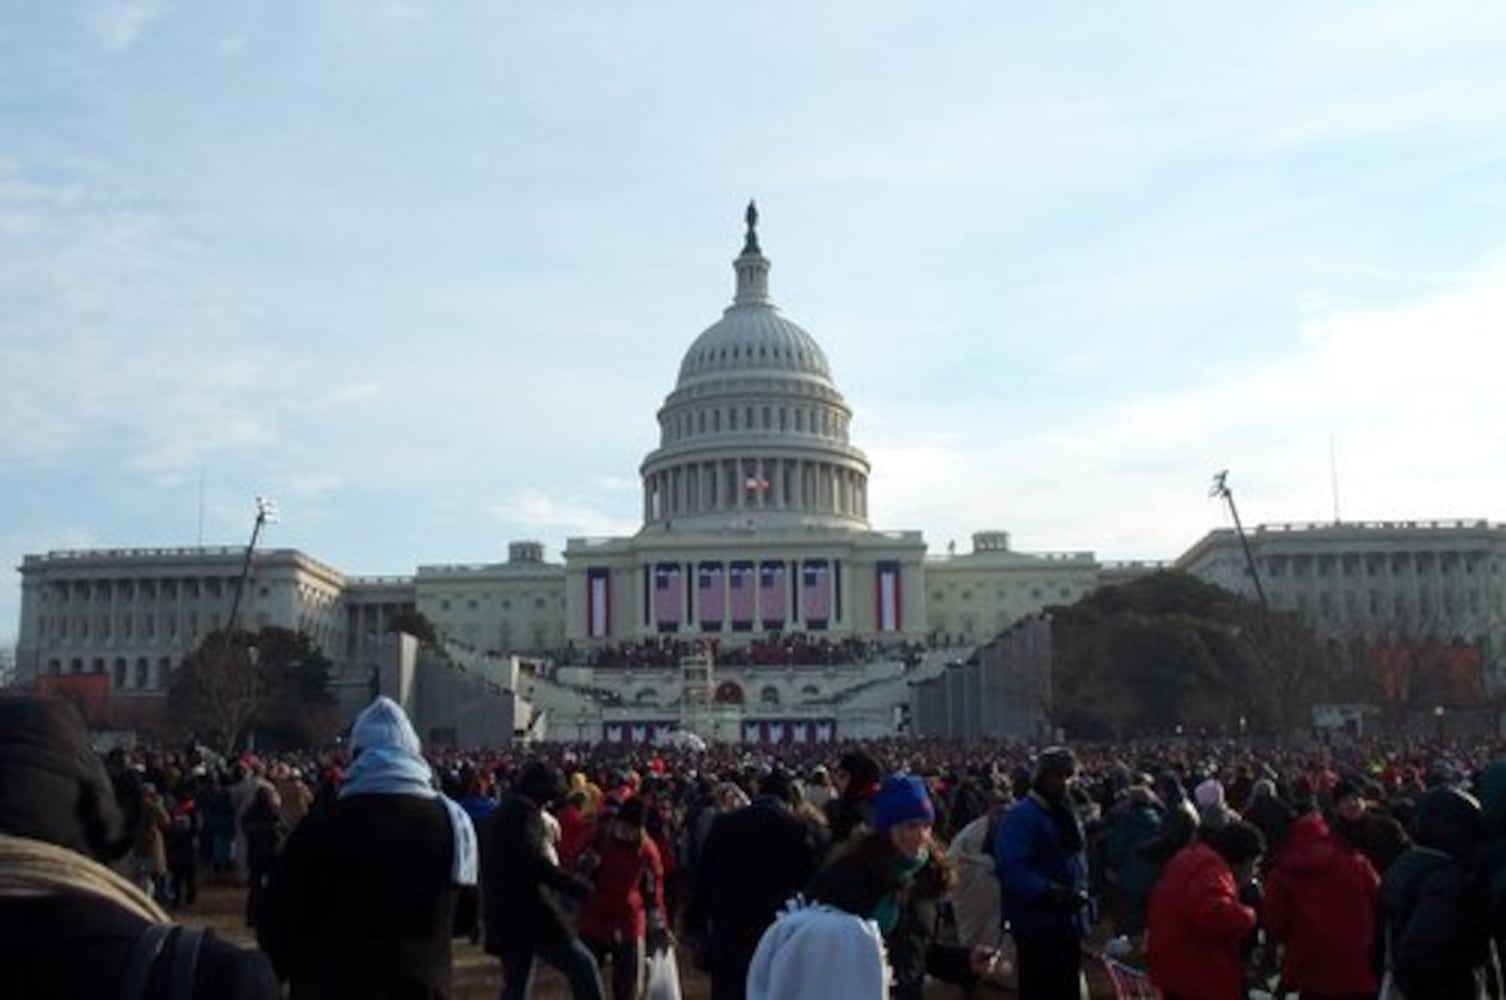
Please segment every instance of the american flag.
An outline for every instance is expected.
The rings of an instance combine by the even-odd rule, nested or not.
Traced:
[[[804,564],[802,576],[802,596],[804,608],[804,617],[807,622],[827,621],[830,617],[832,604],[831,595],[831,577],[828,565],[825,560],[810,560]]]
[[[785,620],[787,602],[784,564],[779,562],[763,562],[760,572],[760,604],[763,620],[766,627],[780,627]]]
[[[701,622],[720,624],[724,618],[726,607],[726,589],[723,571],[720,563],[702,563],[698,571],[698,592],[699,614]]]
[[[734,562],[730,564],[728,576],[729,603],[729,615],[732,623],[751,623],[754,618],[754,565],[750,562]]]
[[[680,567],[676,564],[662,563],[656,566],[654,577],[654,607],[657,624],[678,624],[680,620],[680,609],[683,604]]]

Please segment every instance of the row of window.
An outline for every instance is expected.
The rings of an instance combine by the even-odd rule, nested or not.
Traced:
[[[1261,559],[1263,573],[1273,578],[1289,575],[1301,577],[1364,576],[1390,575],[1395,576],[1410,576],[1435,575],[1476,575],[1477,569],[1486,568],[1491,575],[1500,575],[1501,560],[1488,560],[1482,556],[1450,554],[1417,553],[1406,555],[1391,554],[1375,556],[1325,556],[1321,555],[1267,556]]]
[[[1391,593],[1389,598],[1376,589],[1363,595],[1354,591],[1343,591],[1343,609],[1352,615],[1364,610],[1372,615],[1386,614],[1405,615],[1414,610],[1423,615],[1438,613],[1446,615],[1461,613],[1480,613],[1483,604],[1479,590],[1471,590],[1465,593],[1450,592],[1434,595],[1424,592],[1415,595],[1399,592]],[[1325,591],[1315,595],[1300,593],[1295,595],[1281,590],[1274,595],[1277,600],[1304,612],[1312,611],[1315,604],[1320,614],[1326,615],[1334,613],[1339,604],[1333,592]],[[1439,598],[1435,605],[1434,596]]]
[[[440,612],[449,612],[459,607],[462,599],[441,598],[437,601]],[[535,610],[545,610],[549,602],[545,596],[535,595],[531,597],[532,605]],[[484,600],[472,597],[463,599],[466,610],[475,611],[479,610]],[[501,598],[499,607],[504,611],[512,610],[513,602],[511,598]],[[558,606],[564,608],[566,599],[562,596],[557,599]],[[431,603],[434,598],[427,598],[421,603]],[[519,600],[526,603],[530,598],[526,596]]]
[[[153,661],[146,657],[137,657],[132,665],[126,658],[117,657],[109,667],[113,688],[117,690],[133,689],[142,690],[156,689],[163,686],[172,669],[172,659],[160,656],[155,662],[156,672],[153,676]],[[87,661],[75,656],[66,662],[66,672],[71,674],[94,673],[104,673],[108,669],[105,658],[97,657]],[[51,658],[47,665],[47,673],[57,675],[65,673],[65,662],[59,658]]]
[[[825,407],[745,406],[699,408],[694,411],[682,410],[666,420],[664,431],[666,441],[680,440],[698,434],[747,431],[807,432],[846,440],[849,417],[834,409]]]
[[[1030,599],[1038,601],[1045,599],[1046,593],[1042,586],[1036,585],[1029,588]],[[936,603],[946,603],[950,596],[946,591],[939,589],[931,591],[931,600]],[[1074,587],[1064,584],[1057,589],[1057,597],[1063,600],[1070,599],[1074,593]],[[970,602],[975,594],[969,589],[963,589],[958,596],[962,602]],[[994,596],[997,601],[1003,601],[1007,600],[1006,588],[1000,587],[995,590]],[[956,584],[948,584],[948,589],[954,588]],[[1022,589],[1028,585],[1022,583],[1018,585]]]

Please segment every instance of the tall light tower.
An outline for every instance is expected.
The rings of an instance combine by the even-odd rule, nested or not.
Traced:
[[[267,523],[275,522],[277,518],[277,506],[274,500],[259,495],[255,499],[255,515],[251,535],[245,550],[242,566],[239,574],[222,640],[228,645],[230,636],[236,625],[238,613],[245,585],[249,575],[254,549],[262,529]]]
[[[1209,494],[1210,497],[1222,499],[1226,501],[1235,524],[1236,532],[1263,612],[1269,613],[1269,605],[1253,555],[1238,512],[1232,490],[1227,483],[1228,470],[1221,470],[1214,475]]]

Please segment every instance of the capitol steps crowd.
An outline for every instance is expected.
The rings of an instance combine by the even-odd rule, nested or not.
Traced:
[[[1215,741],[1044,749],[892,740],[828,747],[669,749],[597,746],[427,754],[401,707],[381,697],[363,712],[340,749],[224,760],[197,750],[95,754],[71,704],[35,696],[0,697],[0,954],[7,997],[446,998],[454,995],[454,941],[468,938],[497,959],[503,999],[530,997],[541,965],[555,968],[575,998],[656,999],[679,995],[676,956],[704,970],[714,1000],[919,1000],[938,979],[968,996],[992,982],[1029,1000],[1084,997],[1102,962],[1171,1000],[1297,995],[1305,1000],[1506,998],[1500,964],[1506,937],[1506,764],[1490,747],[1389,747],[1379,743],[1312,753]],[[258,949],[242,949],[193,924],[200,880],[242,879]]]

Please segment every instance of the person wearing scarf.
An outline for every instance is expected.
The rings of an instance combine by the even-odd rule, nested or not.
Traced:
[[[880,765],[872,756],[860,750],[855,750],[842,755],[834,772],[834,784],[838,794],[827,802],[825,809],[833,845],[840,845],[870,823],[873,799],[879,792],[882,773]]]
[[[1082,993],[1081,945],[1087,931],[1087,867],[1083,826],[1067,789],[1076,772],[1076,757],[1068,747],[1053,747],[1042,751],[1037,760],[1029,793],[1005,815],[995,845],[996,870],[1001,884],[1004,918],[1009,922],[1016,945],[1020,995],[1035,1000],[1079,1000]]]
[[[66,700],[26,695],[0,697],[0,967],[4,968],[5,995],[36,997],[112,997],[121,995],[135,960],[146,995],[166,996],[176,974],[187,980],[193,995],[238,1000],[272,1000],[280,995],[276,978],[264,955],[225,943],[209,931],[190,931],[175,926],[152,898],[106,865],[128,853],[134,840],[105,768],[91,748],[79,711]],[[146,960],[155,947],[157,960]]]
[[[938,905],[957,880],[954,865],[931,837],[935,813],[923,780],[912,775],[894,775],[884,780],[872,800],[871,829],[860,834],[812,879],[804,895],[811,902],[829,906],[875,923],[887,948],[893,981],[892,994],[898,1000],[921,1000],[926,974],[971,988],[993,958],[990,948],[970,948],[934,940]],[[833,983],[834,995],[840,994],[841,984]]]
[[[381,696],[359,715],[351,731],[352,760],[337,798],[311,811],[288,838],[269,878],[258,923],[258,940],[291,988],[291,997],[345,998],[388,996],[448,998],[452,991],[451,934],[458,893],[478,882],[477,838],[470,819],[461,807],[438,791],[417,735],[400,705]]]

